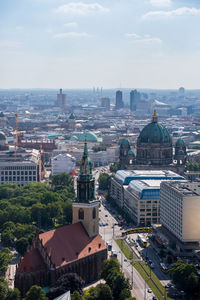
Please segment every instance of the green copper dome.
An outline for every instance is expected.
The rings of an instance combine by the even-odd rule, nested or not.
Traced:
[[[85,131],[84,133],[79,136],[79,141],[95,142],[99,142],[101,141],[100,138],[97,137],[93,132],[89,131]]]
[[[126,146],[130,146],[130,142],[126,139],[123,139],[120,141],[120,145]]]
[[[129,150],[128,153],[128,155],[134,155],[134,152],[131,150]]]
[[[144,127],[139,136],[137,140],[137,144],[144,143],[155,143],[160,144],[167,143],[171,143],[171,139],[170,135],[168,131],[162,124],[158,123],[157,119],[157,115],[155,109],[153,117],[152,122]]]
[[[183,139],[179,138],[176,142],[175,147],[185,147],[185,143]]]

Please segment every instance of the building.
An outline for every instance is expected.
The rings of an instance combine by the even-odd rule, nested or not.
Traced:
[[[133,221],[137,226],[148,226],[152,224],[158,224],[160,220],[160,215],[159,211],[160,205],[159,201],[160,199],[160,186],[161,180],[136,180],[130,182],[128,186],[124,188],[124,211],[126,211]]]
[[[62,173],[66,173],[70,174],[75,171],[76,164],[76,160],[72,155],[68,154],[60,154],[56,156],[55,156],[51,159],[52,169],[52,175],[56,175]]]
[[[168,237],[169,243],[169,247],[171,244],[171,251],[175,254],[181,256],[189,256],[195,254],[195,250],[199,250],[200,248],[199,241],[200,243],[200,224],[199,220],[200,208],[200,196],[199,183],[196,183],[196,189],[195,185],[185,181],[181,182],[173,182],[161,182],[160,199],[160,221],[162,225],[164,234]]]
[[[103,107],[107,110],[110,110],[110,98],[106,97],[102,97],[104,98],[101,98],[101,107]]]
[[[120,142],[120,148],[119,165],[120,169],[126,169],[128,165],[129,169],[134,163],[135,157],[134,153],[131,149],[130,142],[126,139],[122,139]]]
[[[58,95],[57,93],[57,106],[65,106],[66,104],[66,94],[64,94],[63,95],[62,90],[61,88]]]
[[[84,280],[86,284],[98,280],[100,277],[103,261],[107,258],[107,249],[99,233],[99,202],[95,200],[95,180],[92,174],[92,164],[88,156],[87,144],[85,142],[84,153],[80,165],[80,174],[77,181],[77,198],[73,203],[72,207],[73,213],[73,224],[54,229],[36,236],[17,268],[15,278],[15,287],[19,288],[23,296],[30,287],[35,284],[44,287],[49,287],[53,286],[58,278],[65,273],[77,273]]]
[[[71,113],[69,117],[68,124],[69,125],[68,128],[72,130],[75,130],[76,126],[76,117],[74,113]]]
[[[41,179],[41,158],[39,150],[27,150],[20,148],[18,148],[15,153],[15,150],[13,146],[8,150],[4,151],[0,151],[0,184],[9,183],[15,183],[20,186],[32,182],[39,182]]]
[[[173,156],[173,148],[172,139],[167,129],[163,125],[158,122],[158,118],[157,116],[156,109],[154,109],[154,113],[152,118],[152,122],[146,125],[142,130],[139,135],[137,139],[136,150],[136,156],[133,151],[130,152],[131,148],[128,140],[125,141],[123,139],[120,144],[120,151],[119,160],[121,169],[137,169],[150,170],[154,169],[161,170],[171,170],[182,175],[184,174],[185,166],[187,159],[187,155],[185,143],[181,138],[176,142],[175,149],[175,153]],[[130,153],[132,154],[130,158]]]
[[[170,135],[168,131],[162,124],[158,123],[158,119],[157,114],[154,108],[154,113],[152,118],[152,122],[144,127],[139,136],[137,140],[137,151],[136,158],[137,164],[146,165],[160,165],[158,166],[168,165],[172,163],[173,154],[172,149],[172,140]]]
[[[139,103],[140,99],[140,93],[136,91],[138,90],[132,90],[130,93],[130,110],[132,111],[136,111],[137,105]]]
[[[116,103],[115,108],[116,110],[121,109],[124,107],[123,99],[122,95],[122,91],[118,90],[117,92],[116,90]]]
[[[159,203],[160,195],[160,185],[162,181],[166,181],[183,180],[183,177],[171,171],[159,170],[161,171],[155,170],[119,170],[111,180],[111,185],[110,194],[112,198],[120,208],[124,210],[130,217],[137,226],[144,226],[149,225],[153,223],[158,223],[160,219],[160,201]]]

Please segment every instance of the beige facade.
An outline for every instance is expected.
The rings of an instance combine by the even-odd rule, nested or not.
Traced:
[[[89,236],[92,237],[97,236],[99,233],[99,201],[94,201],[90,203],[83,203],[75,202],[72,204],[73,210],[73,224],[79,222],[81,222],[82,223]]]
[[[174,182],[169,183],[163,182],[161,185],[160,210],[160,216],[161,222],[164,226],[166,228],[182,242],[195,242],[200,241],[200,223],[199,219],[200,211],[200,198],[199,191],[195,191],[194,185],[190,187],[190,184],[186,182]]]
[[[115,178],[111,178],[111,191],[110,189],[111,196],[116,203],[120,208],[123,208],[124,202],[124,193],[123,184],[122,184],[115,180]]]
[[[152,224],[159,223],[160,219],[159,206],[160,205],[159,201],[159,197],[160,181],[156,180],[143,180],[139,181],[133,181],[127,186],[129,187],[124,187],[124,209],[129,215],[137,226],[147,226]]]

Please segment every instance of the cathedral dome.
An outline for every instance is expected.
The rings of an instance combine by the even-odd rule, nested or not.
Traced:
[[[171,138],[167,129],[162,125],[156,122],[152,122],[144,127],[139,136],[137,141],[138,145],[140,143],[156,143],[160,144],[167,143],[171,143]]]
[[[154,143],[158,144],[171,143],[171,139],[170,135],[168,131],[162,124],[158,123],[157,118],[156,110],[154,110],[153,119],[152,117],[152,122],[145,126],[141,132],[137,140],[137,144],[146,143],[151,144],[151,143],[155,144]]]
[[[134,157],[134,152],[131,150],[129,150],[128,153],[128,155],[133,155]]]
[[[156,109],[154,109],[154,113],[153,115],[152,122],[145,126],[141,132],[137,140],[137,155],[136,159],[138,164],[147,165],[160,165],[158,166],[168,165],[172,163],[173,154],[172,149],[172,140],[170,135],[168,131],[162,124],[158,123]]]
[[[185,143],[183,139],[179,138],[176,142],[175,147],[185,147]]]
[[[130,142],[126,139],[122,139],[120,142],[120,146],[130,146]]]

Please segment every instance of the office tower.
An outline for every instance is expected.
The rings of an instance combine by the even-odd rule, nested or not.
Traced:
[[[110,98],[104,97],[102,98],[101,99],[101,106],[106,108],[106,110],[110,110]]]
[[[170,241],[174,246],[172,250],[175,254],[185,256],[194,255],[196,250],[200,248],[199,241],[200,243],[200,221],[199,223],[200,203],[199,184],[197,181],[196,185],[185,181],[179,182],[178,181],[172,182],[173,181],[167,182],[166,180],[161,183],[160,196],[160,221],[163,227],[164,232]]]
[[[62,89],[60,89],[60,93],[58,94],[57,95],[57,105],[60,106],[65,106],[66,104],[66,94],[64,94],[62,93]]]
[[[137,92],[137,90],[132,90],[130,93],[130,110],[132,111],[136,111],[137,105],[140,100],[140,94],[141,93]]]
[[[124,107],[123,99],[122,98],[122,91],[118,90],[117,92],[116,90],[116,103],[115,107],[116,109],[120,109]]]

